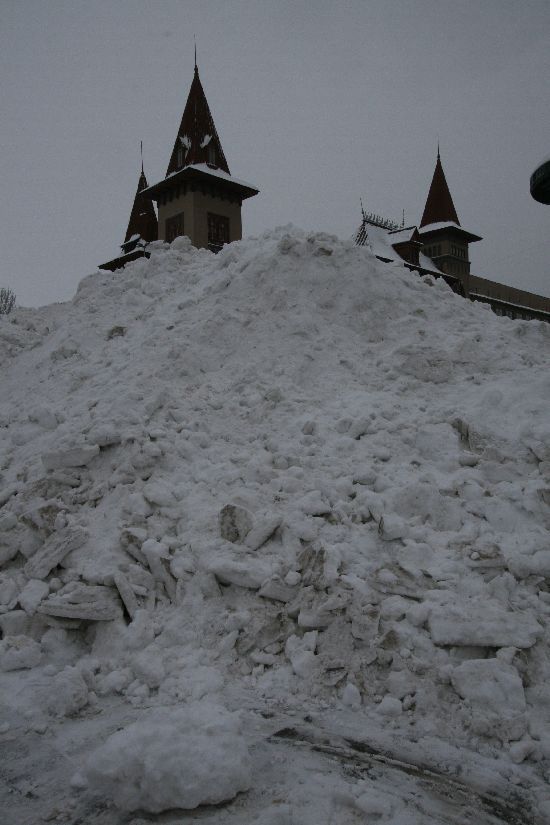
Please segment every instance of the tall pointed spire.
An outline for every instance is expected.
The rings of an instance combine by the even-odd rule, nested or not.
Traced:
[[[442,222],[452,222],[460,226],[460,224],[448,186],[441,162],[439,146],[438,140],[438,147],[436,165],[420,225],[420,227]]]
[[[195,53],[195,64],[194,75],[188,97],[167,170],[166,177],[184,167],[199,164],[207,164],[211,167],[220,169],[230,175],[229,169],[199,76]]]
[[[124,241],[121,246],[121,253],[115,258],[99,266],[102,270],[114,271],[123,267],[131,261],[144,256],[148,258],[147,244],[158,239],[158,222],[152,198],[145,191],[148,185],[143,166],[143,145],[141,140],[140,144],[141,162],[141,170],[137,188]]]
[[[143,190],[147,188],[148,184],[144,173],[142,156],[141,172],[123,245],[124,252],[130,251],[127,247],[131,239],[136,239],[141,238],[142,241],[149,242],[157,239],[158,235],[158,228],[157,219],[152,199],[148,196],[143,194]]]

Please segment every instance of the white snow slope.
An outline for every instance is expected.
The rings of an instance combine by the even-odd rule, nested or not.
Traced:
[[[83,280],[73,302],[0,318],[1,397],[0,402],[0,736],[3,821],[11,823],[254,823],[258,825],[387,825],[541,823],[550,821],[550,665],[548,627],[550,616],[550,372],[550,325],[503,319],[454,295],[442,281],[423,280],[396,265],[381,265],[367,248],[286,227],[227,247],[218,256],[191,248],[187,239],[154,244],[153,254],[114,274],[99,272]]]

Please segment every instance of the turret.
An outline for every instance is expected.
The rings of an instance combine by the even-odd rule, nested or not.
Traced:
[[[461,227],[444,173],[438,148],[437,161],[419,229],[419,233],[423,244],[422,252],[433,260],[435,265],[444,273],[465,278],[470,272],[469,249],[470,243],[482,240],[481,237],[465,230]]]
[[[219,251],[225,243],[241,239],[242,235],[241,209],[242,201],[257,194],[258,188],[232,177],[225,156],[195,64],[193,80],[164,179],[148,188],[146,194],[158,203],[158,229],[159,239],[171,242],[179,235],[187,235],[194,246]]]
[[[148,185],[144,172],[142,160],[141,171],[124,241],[121,246],[122,254],[116,258],[103,264],[98,268],[113,271],[122,267],[129,262],[147,254],[146,247],[148,243],[158,239],[158,229],[157,218],[151,197],[144,193]]]

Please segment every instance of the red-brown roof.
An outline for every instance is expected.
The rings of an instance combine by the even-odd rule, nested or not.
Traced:
[[[460,223],[453,202],[446,180],[440,158],[439,152],[438,152],[436,165],[423,214],[420,224],[421,227],[431,224],[445,222],[453,222],[460,226]]]
[[[143,240],[148,242],[153,241],[158,239],[158,225],[157,218],[151,197],[142,192],[148,187],[147,181],[142,168],[125,238],[124,245],[133,237],[138,236]]]
[[[199,164],[210,164],[230,174],[229,169],[205,95],[199,76],[197,67],[195,66],[194,76],[166,174],[168,176],[184,166]]]

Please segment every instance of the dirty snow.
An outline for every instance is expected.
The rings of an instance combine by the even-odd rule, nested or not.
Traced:
[[[468,822],[542,824],[550,819],[550,659],[548,645],[550,606],[550,377],[548,371],[550,324],[504,319],[453,294],[443,283],[376,260],[369,248],[287,227],[227,246],[218,256],[192,248],[186,238],[151,244],[152,255],[113,274],[99,271],[83,280],[73,301],[36,310],[20,309],[0,320],[2,387],[0,405],[0,654],[2,807],[11,822],[166,823],[194,822],[327,825],[372,822],[396,825]]]

